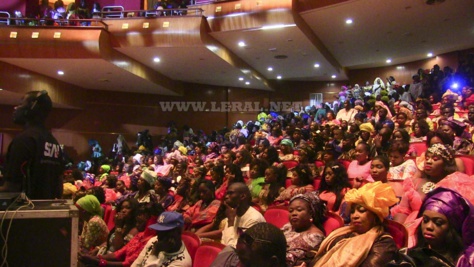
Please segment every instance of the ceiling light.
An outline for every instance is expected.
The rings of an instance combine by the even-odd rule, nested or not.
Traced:
[[[243,77],[239,77],[239,81],[243,81],[245,79]]]
[[[247,85],[249,85],[251,83],[248,81],[244,83]]]
[[[387,59],[386,62],[387,63],[391,63],[393,61],[391,59]]]
[[[317,63],[313,66],[316,68],[319,68],[320,66],[321,65]]]
[[[161,61],[159,57],[156,57],[152,60],[157,63]]]
[[[59,75],[64,75],[64,72],[60,70],[56,73]]]
[[[336,75],[332,75],[331,78],[335,79],[336,77]]]
[[[246,46],[245,42],[241,41],[238,43],[239,48],[240,47],[245,47]]]
[[[280,79],[282,79],[282,77],[283,76],[279,75],[275,78]]]
[[[428,52],[427,57],[433,57],[433,53],[429,53]]]
[[[272,70],[273,72],[273,68],[272,67],[268,67],[268,69],[267,70],[271,72]]]
[[[61,32],[55,32],[53,36],[53,38],[57,39],[61,38]]]
[[[353,20],[349,18],[349,19],[346,20],[346,24],[352,24],[353,22]]]
[[[279,29],[289,27],[294,27],[297,25],[295,24],[276,24],[274,25],[266,25],[261,27],[261,31],[262,30]]]

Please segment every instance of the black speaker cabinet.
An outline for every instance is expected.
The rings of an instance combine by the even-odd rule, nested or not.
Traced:
[[[45,200],[33,201],[35,206],[33,209],[29,208],[16,210],[18,206],[12,207],[13,210],[6,211],[0,211],[0,220],[2,233],[4,238],[8,234],[7,244],[0,236],[0,247],[6,251],[6,259],[10,267],[30,267],[34,266],[55,267],[60,267],[77,266],[78,234],[78,210],[72,203],[63,201]],[[3,252],[0,256],[0,264],[4,262]]]

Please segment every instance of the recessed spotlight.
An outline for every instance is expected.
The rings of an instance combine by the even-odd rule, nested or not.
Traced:
[[[59,75],[64,75],[64,72],[60,70],[56,73]]]
[[[267,70],[271,72],[272,70],[273,72],[273,68],[272,67],[268,67],[268,69]]]
[[[280,79],[282,79],[282,77],[283,76],[279,75],[275,78]]]
[[[241,41],[238,43],[239,48],[240,47],[245,47],[246,46],[245,42]]]
[[[245,79],[243,77],[239,77],[239,81],[243,81]]]
[[[251,83],[248,81],[246,81],[245,84],[248,85]]]
[[[346,19],[346,24],[352,24],[353,22],[353,20],[349,18],[350,19]]]
[[[159,57],[156,57],[152,60],[157,63],[161,61]]]
[[[433,57],[433,53],[429,53],[428,52],[427,57]]]
[[[336,75],[332,75],[331,78],[335,79],[336,77]]]
[[[320,66],[321,65],[317,63],[313,66],[316,68],[319,68]]]
[[[391,63],[393,61],[391,59],[387,59],[386,62],[387,63]]]

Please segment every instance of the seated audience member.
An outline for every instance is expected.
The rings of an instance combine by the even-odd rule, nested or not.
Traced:
[[[105,255],[103,254],[114,252],[120,249],[130,241],[138,232],[136,220],[137,213],[139,208],[139,202],[135,199],[131,198],[125,200],[119,204],[116,208],[116,215],[114,219],[114,228],[110,232],[108,239],[106,243],[102,245],[97,254],[100,255]]]
[[[349,181],[353,188],[358,188],[363,185],[369,182],[372,182],[373,180],[370,175],[371,158],[370,153],[370,146],[363,142],[356,145],[355,158],[349,165],[347,169],[347,173]]]
[[[341,154],[338,158],[338,160],[353,161],[355,158],[355,147],[356,135],[349,133],[346,132],[342,141]]]
[[[225,196],[224,203],[226,207],[225,212],[227,218],[224,221],[224,227],[223,227],[221,243],[230,246],[235,247],[239,234],[239,229],[244,230],[248,229],[252,226],[260,222],[265,222],[263,215],[257,210],[250,206],[251,202],[251,196],[248,188],[243,182],[238,182],[230,185]]]
[[[156,202],[157,200],[155,193],[154,195],[153,187],[157,179],[157,174],[151,170],[145,169],[140,175],[140,177],[137,182],[137,186],[138,190],[130,193],[117,200],[117,202],[120,202],[127,198],[133,198],[137,199],[139,203],[143,203]]]
[[[472,142],[468,139],[465,138],[465,133],[464,129],[466,128],[466,124],[462,122],[456,120],[452,117],[448,117],[450,118],[439,120],[439,129],[449,135],[453,141],[453,147],[457,154],[465,155],[471,153],[473,146]]]
[[[462,267],[473,266],[474,262],[474,235],[472,231],[472,225],[474,225],[474,208],[472,204],[455,191],[441,187],[435,189],[426,195],[418,215],[422,219],[417,231],[417,240],[414,247],[407,249],[402,249],[396,260],[388,266],[405,266],[410,267],[433,266],[455,266]]]
[[[282,139],[280,143],[280,151],[279,160],[282,161],[291,161],[296,160],[296,157],[293,152],[294,146],[293,142],[289,139]]]
[[[98,200],[94,195],[85,195],[77,201],[75,205],[79,210],[79,218],[83,225],[82,231],[79,240],[80,245],[80,249],[91,250],[105,242],[109,233],[109,231],[106,224],[102,218],[103,214],[102,209]]]
[[[190,193],[189,196],[190,204],[193,205],[200,199],[199,192],[199,186],[201,182],[206,180],[206,173],[205,168],[201,166],[198,166],[193,168],[193,173],[189,175],[187,179],[190,179],[191,185]]]
[[[347,176],[346,169],[340,163],[334,162],[326,165],[325,167],[321,181],[319,190],[320,194],[319,197],[327,203],[327,210],[332,211],[338,213],[345,194],[351,187]]]
[[[170,189],[172,186],[171,179],[163,177],[159,177],[161,178],[158,178],[154,185],[154,191],[157,198],[158,203],[162,205],[165,210],[174,202],[174,196],[170,193]]]
[[[184,223],[183,216],[176,212],[163,212],[158,218],[156,223],[149,226],[149,228],[156,231],[156,236],[149,239],[145,246],[140,253],[137,258],[131,266],[133,267],[150,266],[164,266],[187,267],[192,267],[192,260],[181,238],[181,234],[183,229]]]
[[[240,169],[237,165],[232,164],[226,167],[225,172],[224,181],[220,188],[217,189],[215,195],[216,193],[216,199],[221,200],[225,197],[227,189],[232,183],[239,182],[244,182],[244,181],[241,170]]]
[[[400,141],[404,142],[408,144],[410,143],[410,136],[408,132],[406,130],[402,129],[395,129],[392,134],[392,138],[391,142],[396,141]],[[414,148],[410,146],[409,146],[407,151],[406,156],[416,156],[416,152]]]
[[[345,196],[345,201],[350,204],[351,212],[351,220],[350,225],[334,230],[322,243],[313,262],[315,267],[324,266],[383,266],[393,258],[397,251],[397,247],[392,237],[384,231],[383,221],[389,214],[389,207],[397,203],[398,201],[393,190],[389,185],[378,182],[373,182],[365,185],[358,189],[352,189],[347,192]]]
[[[251,227],[244,233],[240,235],[237,244],[236,249],[230,246],[223,249],[211,265],[211,267],[232,267],[236,266],[245,267],[251,267],[255,266],[264,267],[287,267],[285,259],[285,253],[287,246],[285,237],[280,229],[269,223],[258,223]]]
[[[428,148],[435,144],[443,144],[448,145],[452,147],[453,143],[453,141],[449,136],[449,135],[440,130],[434,132],[430,132],[427,134],[426,143],[426,147]],[[415,160],[417,167],[420,172],[424,170],[425,162],[425,156],[426,152],[423,152],[422,154],[418,156]],[[464,172],[465,168],[464,164],[461,158],[455,158],[456,167],[459,172]],[[417,177],[421,176],[417,173]]]
[[[429,131],[429,127],[428,123],[424,120],[415,120],[411,126],[412,131],[411,134],[410,142],[424,142],[426,141],[426,137]]]
[[[288,266],[297,266],[304,262],[308,263],[313,258],[308,258],[308,254],[312,251],[317,251],[321,242],[325,237],[325,231],[323,227],[323,223],[325,219],[326,208],[324,202],[318,197],[317,192],[310,192],[303,194],[298,194],[291,199],[288,209],[290,222],[281,227],[287,242],[287,252],[286,257]]]
[[[236,158],[233,163],[240,167],[242,172],[243,176],[248,178],[248,172],[250,168],[250,164],[252,160],[252,157],[249,151],[248,151],[244,149],[243,150],[237,151],[236,154]]]
[[[435,188],[440,187],[448,188],[457,191],[470,202],[474,201],[474,194],[472,190],[474,187],[474,180],[467,175],[456,170],[456,164],[454,158],[454,151],[449,145],[437,144],[433,144],[427,151],[425,157],[425,168],[420,178],[410,179],[405,180],[404,185],[404,194],[398,206],[392,208],[392,214],[395,220],[406,225],[410,235],[409,244],[414,241],[414,233],[417,225],[414,217],[420,209],[422,201],[427,193]]]
[[[282,191],[279,196],[275,200],[275,202],[286,203],[295,195],[304,193],[314,191],[312,172],[307,166],[299,165],[292,170],[292,185]]]
[[[373,138],[375,134],[375,129],[373,125],[369,122],[367,122],[359,125],[359,139],[357,140],[355,145],[357,146],[360,142],[364,142],[368,144],[370,147],[373,143]]]
[[[250,163],[249,178],[250,178],[247,184],[251,193],[252,197],[252,199],[257,198],[260,193],[261,190],[265,183],[265,171],[268,167],[268,163],[265,161],[261,159],[255,159]]]
[[[273,205],[275,200],[285,188],[286,168],[282,167],[271,166],[265,170],[265,174],[264,181],[265,183],[258,196],[252,199],[252,202],[259,206],[262,211],[265,211],[269,206]]]
[[[156,235],[155,231],[147,227],[156,222],[157,218],[163,211],[163,209],[161,205],[154,203],[141,203],[138,209],[136,217],[136,227],[139,233],[134,236],[127,244],[120,249],[112,253],[109,253],[105,255],[95,256],[92,255],[83,251],[79,253],[79,261],[89,266],[130,266],[138,256],[146,244],[149,239]]]
[[[397,181],[401,182],[406,179],[414,177],[417,171],[416,163],[411,159],[405,160],[405,156],[409,148],[409,143],[402,141],[397,140],[392,142],[388,152],[391,165],[389,172],[387,177],[388,181],[396,182]]]
[[[212,222],[215,217],[221,203],[219,200],[215,199],[215,189],[214,185],[211,181],[205,180],[200,182],[198,189],[200,200],[195,204],[191,207],[183,214],[186,227],[185,228],[193,231],[203,226]]]
[[[262,153],[261,158],[267,161],[269,165],[274,165],[279,163],[280,162],[278,152],[276,148],[274,147],[267,147],[269,148],[265,148]]]
[[[174,194],[174,199],[173,204],[172,202],[170,206],[168,206],[167,211],[174,211],[182,213],[182,212],[186,211],[189,207],[189,194],[191,186],[191,180],[189,179],[181,179],[177,186],[175,196]]]

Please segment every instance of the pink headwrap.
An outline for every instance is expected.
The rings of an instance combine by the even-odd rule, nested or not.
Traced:
[[[387,109],[387,119],[391,119],[392,117],[392,115],[390,109],[381,101],[376,101],[375,106],[379,106],[385,109],[386,111]]]

